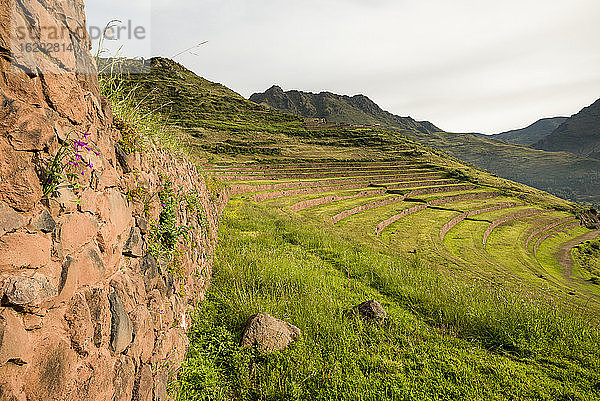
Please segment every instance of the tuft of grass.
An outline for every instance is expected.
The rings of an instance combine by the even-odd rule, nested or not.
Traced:
[[[159,145],[181,154],[181,150],[173,133],[173,128],[159,112],[161,107],[166,107],[166,104],[154,106],[150,109],[144,99],[136,98],[134,88],[124,83],[132,76],[120,67],[120,63],[127,60],[118,58],[108,59],[97,58],[99,69],[98,77],[101,94],[107,98],[111,105],[112,112],[115,117],[114,126],[121,132],[122,136],[120,143],[124,150],[129,153],[146,149],[150,145]],[[147,93],[144,97],[151,97],[152,93]]]

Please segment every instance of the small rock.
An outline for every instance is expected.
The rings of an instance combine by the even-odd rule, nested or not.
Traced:
[[[275,318],[266,313],[260,313],[250,317],[247,322],[241,342],[241,346],[257,346],[262,352],[271,352],[283,350],[296,341],[297,341],[300,335],[300,330],[296,327],[287,322]]]
[[[152,396],[154,384],[153,376],[151,366],[145,363],[139,370],[139,385],[134,388],[134,394],[133,401],[152,401]]]
[[[165,291],[164,295],[168,298],[172,297],[175,291],[175,287],[174,278],[172,274],[171,273],[167,273],[167,274],[163,276],[165,287],[164,286]]]
[[[128,401],[132,399],[132,394],[134,390],[135,380],[135,365],[132,359],[126,356],[122,356],[115,362],[114,374],[112,382],[114,389],[112,400],[115,401]]]
[[[44,210],[36,217],[32,219],[31,224],[32,228],[36,230],[41,231],[45,233],[53,232],[56,226],[56,222],[48,211]]]
[[[5,279],[3,285],[3,291],[5,296],[10,304],[19,306],[28,305],[38,305],[42,302],[58,295],[58,291],[52,285],[48,279],[40,274],[35,274],[32,278],[24,277],[10,276]]]
[[[30,331],[41,329],[43,326],[43,318],[40,316],[28,313],[23,316],[24,326],[25,330]]]
[[[64,317],[69,327],[69,335],[71,339],[71,344],[77,353],[84,356],[88,354],[88,347],[92,342],[94,333],[94,329],[90,311],[84,295],[79,293],[72,298]]]
[[[23,226],[25,222],[22,216],[16,212],[10,207],[4,203],[0,202],[0,236],[4,235],[5,233],[13,231]]]
[[[140,217],[136,217],[136,223],[137,227],[139,227],[141,234],[146,235],[148,231],[148,223],[146,219]]]
[[[52,241],[50,236],[40,233],[29,234],[18,230],[17,232],[5,234],[0,240],[0,270],[10,270],[3,268],[10,266],[13,268],[23,268],[25,267],[35,269],[41,268],[51,262],[51,257]]]
[[[12,361],[18,364],[24,364],[28,362],[28,350],[30,346],[30,338],[26,331],[18,314],[9,308],[1,308],[0,315],[0,366]]]
[[[168,376],[167,372],[162,371],[157,373],[154,380],[154,397],[153,401],[163,401],[167,400],[167,392]]]
[[[142,258],[140,264],[140,269],[143,276],[146,291],[149,292],[153,288],[156,283],[156,279],[158,275],[158,269],[156,259],[150,254],[148,254]]]
[[[89,215],[84,213],[72,213],[60,217],[59,226],[56,232],[56,237],[63,255],[71,255],[76,253],[87,244],[94,240],[97,236],[99,229],[99,224],[95,217]]]
[[[100,288],[91,288],[86,293],[86,299],[94,328],[93,341],[95,346],[98,348],[105,346],[110,341],[111,331],[111,319],[110,304],[102,289]]]
[[[388,317],[387,313],[381,305],[380,303],[374,300],[370,300],[360,304],[352,308],[352,314],[357,314],[366,321],[373,321],[381,323]]]
[[[75,195],[71,189],[65,186],[62,186],[54,191],[51,195],[49,202],[50,209],[52,210],[52,214],[57,215],[61,213],[66,213],[75,212],[77,209],[77,199]]]
[[[127,156],[125,152],[122,148],[118,143],[115,143],[115,152],[116,158],[119,164],[122,168],[124,174],[127,174],[131,172],[131,169],[129,165],[127,160]]]
[[[117,294],[114,292],[107,295],[110,303],[110,311],[112,316],[111,323],[111,349],[118,354],[122,353],[129,345],[132,341],[133,326],[129,317],[125,311],[121,300]]]
[[[140,229],[137,227],[132,227],[130,231],[129,237],[127,241],[123,250],[123,254],[127,256],[134,257],[141,257],[143,253],[143,245],[144,245]]]

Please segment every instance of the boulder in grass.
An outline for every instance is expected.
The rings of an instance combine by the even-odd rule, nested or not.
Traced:
[[[357,315],[366,321],[370,322],[383,323],[387,317],[387,313],[380,303],[374,300],[370,300],[362,303],[352,308],[351,313],[353,315]]]
[[[263,352],[273,352],[283,350],[300,338],[300,330],[296,327],[287,322],[275,318],[266,313],[260,313],[250,317],[247,322],[241,342],[241,346],[255,346]]]

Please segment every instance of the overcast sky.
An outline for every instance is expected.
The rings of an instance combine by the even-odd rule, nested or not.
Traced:
[[[137,0],[88,0],[88,19],[96,24],[116,18],[147,27],[149,35],[146,41],[121,43],[125,54],[172,56],[202,41],[209,41],[206,45],[175,59],[203,77],[224,84],[246,97],[278,83],[284,90],[329,91],[347,95],[364,94],[392,113],[430,121],[447,131],[494,133],[525,126],[542,117],[574,114],[600,97],[600,0],[249,0]]]

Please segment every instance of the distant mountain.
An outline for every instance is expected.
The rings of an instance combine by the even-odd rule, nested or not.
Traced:
[[[539,120],[525,128],[513,130],[494,135],[488,136],[491,138],[501,140],[507,143],[524,145],[528,146],[532,145],[541,140],[549,135],[569,118],[567,117],[556,117],[552,118],[546,118]]]
[[[263,93],[251,95],[250,101],[307,118],[325,118],[331,122],[362,124],[379,124],[383,127],[392,129],[423,144],[440,149],[455,157],[503,177],[547,191],[566,199],[592,203],[600,205],[600,160],[587,157],[580,157],[568,152],[549,152],[537,150],[526,146],[504,142],[485,135],[444,132],[429,122],[418,122],[409,117],[400,117],[385,111],[365,96],[359,95],[351,97],[324,92],[318,94],[296,91],[285,92],[277,85]]]
[[[383,110],[369,98],[363,95],[350,96],[333,94],[329,92],[313,93],[292,90],[285,92],[278,86],[274,86],[263,93],[254,93],[249,100],[259,104],[267,105],[276,109],[308,118],[324,118],[329,122],[335,123],[362,124],[372,125],[379,124],[385,127],[391,127],[409,130],[416,130],[424,133],[442,131],[437,127],[428,121],[420,122],[408,117],[400,117]]]
[[[600,99],[590,106],[585,108],[575,115],[571,117],[562,124],[548,136],[537,142],[533,145],[536,149],[540,149],[550,151],[565,151],[573,153],[579,156],[590,157],[600,159]]]

